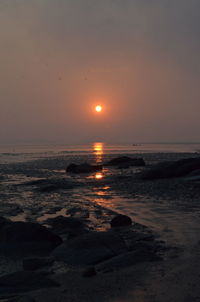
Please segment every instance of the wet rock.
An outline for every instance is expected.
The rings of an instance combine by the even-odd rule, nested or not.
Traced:
[[[200,158],[188,158],[186,159],[182,159],[177,161],[171,162],[166,162],[158,164],[154,166],[149,170],[146,171],[141,174],[142,178],[143,179],[154,180],[152,179],[171,178],[178,177],[182,177],[186,176],[192,172],[200,169]]]
[[[77,181],[76,183],[65,179],[63,178],[48,178],[46,179],[41,179],[24,183],[21,185],[30,186],[36,186],[37,188],[36,190],[40,192],[46,192],[46,193],[54,191],[63,190],[73,189],[74,187],[79,185],[79,183]]]
[[[25,292],[34,290],[42,288],[55,287],[59,286],[59,284],[55,281],[51,279],[47,276],[47,274],[37,272],[19,271],[21,272],[17,272],[0,277],[0,294],[3,295],[7,294]]]
[[[81,164],[80,165],[72,163],[73,164],[71,164],[66,168],[66,172],[73,173],[90,173],[94,172],[101,171],[103,167],[101,166],[103,165],[91,165],[87,163]]]
[[[104,165],[109,166],[118,166],[120,168],[128,168],[130,166],[145,166],[145,163],[143,159],[141,158],[133,158],[126,156],[121,156],[123,157],[118,157],[113,159],[109,161]]]
[[[132,223],[132,221],[130,217],[125,215],[119,215],[115,216],[112,220],[111,223],[110,222],[112,229],[113,227],[117,227],[130,226]]]
[[[11,221],[10,220],[5,218],[6,217],[0,216],[0,229],[7,224],[11,223]]]
[[[72,217],[65,217],[60,215],[54,218],[49,218],[51,219],[46,220],[46,224],[50,225],[55,232],[61,234],[65,233],[72,237],[75,236],[79,235],[85,232],[87,232],[87,228],[85,224],[81,219]]]
[[[127,248],[123,239],[116,234],[112,232],[92,232],[84,235],[79,236],[64,243],[59,247],[54,250],[52,254],[58,260],[63,261],[68,264],[77,266],[92,265],[120,254],[126,252]]]
[[[47,257],[49,258],[28,258],[23,260],[23,269],[27,271],[32,271],[46,267],[47,267],[51,266],[54,262],[54,259],[51,257]]]
[[[8,302],[35,302],[35,299],[31,297],[27,296],[17,296],[19,297],[12,298],[7,301]]]
[[[92,277],[96,276],[97,273],[94,267],[91,267],[87,269],[83,272],[83,277]]]
[[[96,268],[97,272],[108,272],[121,269],[127,267],[135,265],[138,263],[153,261],[157,261],[161,260],[161,257],[160,257],[150,250],[150,252],[148,249],[144,248],[145,249],[137,248],[139,249],[133,251],[122,254],[112,258],[97,265],[96,264]]]
[[[86,219],[89,218],[90,215],[89,210],[79,207],[73,207],[66,211],[66,213],[70,215],[70,216],[77,217],[82,219]]]
[[[23,222],[13,222],[5,225],[0,229],[0,244],[1,244],[0,248],[10,249],[10,253],[14,253],[16,249],[21,252],[30,250],[31,252],[35,251],[46,250],[50,251],[62,243],[62,239],[58,236],[45,227],[35,223]]]

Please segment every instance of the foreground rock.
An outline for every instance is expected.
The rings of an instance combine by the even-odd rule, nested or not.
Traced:
[[[13,222],[9,221],[3,225],[0,229],[0,251],[4,251],[8,253],[13,253],[22,252],[20,253],[31,251],[29,252],[35,253],[45,251],[50,251],[62,243],[62,239],[58,236],[45,227],[35,223],[21,222]]]
[[[55,287],[56,287],[60,285],[55,281],[51,279],[45,273],[21,271],[17,272],[0,277],[0,294],[3,295],[10,295],[13,293],[17,293],[30,291],[42,288]]]
[[[132,221],[130,217],[125,215],[118,215],[116,216],[112,219],[111,224],[110,222],[112,228],[115,227],[119,227],[130,226],[132,223]]]
[[[122,253],[127,252],[127,248],[125,243],[123,239],[119,235],[112,232],[93,232],[75,238],[68,241],[64,243],[53,251],[52,255],[58,260],[63,261],[68,264],[78,266],[93,265]]]
[[[17,296],[19,297],[12,298],[7,301],[8,302],[35,302],[35,299],[31,297],[27,296]]]
[[[138,250],[132,251],[119,255],[101,263],[96,266],[97,273],[98,272],[108,272],[121,269],[127,267],[143,262],[154,261],[162,260],[161,259],[160,257],[156,255],[156,253],[148,249],[149,248],[144,249],[138,248]]]
[[[34,271],[45,267],[49,267],[49,266],[53,265],[54,261],[55,260],[51,257],[47,257],[49,258],[28,258],[23,260],[23,269],[27,271]]]
[[[179,177],[183,177],[196,170],[200,170],[200,159],[199,157],[197,158],[191,158],[183,159],[173,162],[166,162],[156,165],[149,170],[144,172],[142,175],[142,178],[151,180],[152,179],[170,178]]]
[[[145,163],[143,159],[141,158],[133,158],[125,156],[121,156],[123,157],[118,157],[113,159],[109,161],[104,165],[109,166],[116,166],[120,168],[127,168],[131,166],[145,166]]]
[[[87,232],[87,227],[83,221],[81,219],[72,217],[65,217],[60,215],[54,218],[47,219],[45,223],[51,226],[53,231],[56,233],[61,234],[65,234],[69,236],[67,237],[74,237],[82,234],[86,232]]]
[[[78,165],[79,164],[72,164],[74,163],[70,164],[66,169],[66,172],[73,173],[90,173],[94,172],[101,171],[103,167],[101,166],[103,165],[91,165],[87,163],[82,164]]]
[[[72,181],[64,179],[65,178],[49,178],[45,179],[41,179],[33,181],[26,182],[20,185],[21,186],[35,186],[37,191],[46,193],[55,191],[64,190],[69,190],[80,185],[80,183],[76,182],[76,183]]]

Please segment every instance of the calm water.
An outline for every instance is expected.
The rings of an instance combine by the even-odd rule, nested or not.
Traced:
[[[190,144],[112,144],[112,145],[101,142],[95,142],[90,144],[84,145],[0,145],[0,163],[4,163],[25,161],[42,158],[59,156],[90,155],[95,155],[97,162],[100,162],[103,156],[103,155],[116,154],[153,153],[166,152],[166,153],[175,152],[200,152],[200,143]]]

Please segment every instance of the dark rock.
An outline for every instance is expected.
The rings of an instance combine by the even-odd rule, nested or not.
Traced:
[[[107,272],[116,270],[135,265],[138,263],[152,261],[157,261],[161,260],[161,257],[157,256],[156,253],[152,252],[151,250],[145,249],[140,249],[133,251],[122,254],[101,263],[96,266],[97,273],[98,272]]]
[[[15,252],[15,248],[22,251],[28,250],[32,251],[48,250],[50,251],[62,243],[62,239],[58,236],[45,227],[35,223],[23,222],[13,222],[5,225],[0,229],[0,239],[1,247],[10,248],[10,253]]]
[[[127,251],[127,248],[123,239],[116,234],[112,232],[93,232],[80,236],[79,236],[64,243],[59,247],[54,250],[52,254],[57,259],[63,261],[68,264],[77,266],[92,265],[100,262]]]
[[[6,225],[7,224],[11,223],[11,221],[1,216],[0,217],[0,229]]]
[[[19,297],[12,298],[7,301],[8,302],[35,302],[35,299],[31,297],[27,296],[17,296]]]
[[[37,191],[46,193],[60,190],[64,190],[73,189],[74,187],[79,185],[79,183],[77,181],[76,183],[65,179],[60,177],[61,178],[51,178],[35,180],[35,181],[26,182],[20,185],[27,186],[34,186],[38,187],[36,189]]]
[[[111,223],[110,223],[112,228],[114,227],[118,227],[129,226],[133,223],[132,222],[131,218],[125,215],[118,215],[112,219]]]
[[[46,220],[46,224],[50,225],[56,233],[63,234],[65,233],[72,237],[75,236],[79,235],[85,232],[87,232],[87,228],[86,226],[81,219],[72,217],[65,217],[60,215],[54,218],[49,218],[51,219]]]
[[[166,162],[156,165],[149,170],[146,171],[141,175],[143,179],[149,179],[149,180],[153,179],[170,178],[179,177],[183,177],[196,170],[200,170],[200,158],[188,158],[186,159],[182,159],[177,161],[171,162]]]
[[[109,161],[104,165],[109,166],[118,166],[120,168],[128,168],[130,166],[145,166],[145,163],[143,159],[141,158],[133,158],[125,156],[121,156],[123,157],[118,157],[113,159]]]
[[[17,272],[6,275],[0,277],[0,294],[4,294],[9,293],[7,294],[25,292],[34,290],[42,288],[45,288],[59,286],[59,284],[55,281],[51,279],[47,276],[47,274],[37,272],[19,271],[21,272]]]
[[[96,276],[97,272],[96,274],[96,271],[94,267],[91,267],[87,269],[83,272],[83,277],[91,277]]]
[[[50,266],[54,263],[54,259],[51,257],[47,257],[49,258],[28,258],[23,260],[23,269],[27,271],[32,271],[46,267]]]
[[[102,170],[102,165],[91,165],[87,163],[82,164],[78,165],[79,164],[72,164],[74,163],[70,164],[66,169],[66,172],[73,173],[90,173]]]

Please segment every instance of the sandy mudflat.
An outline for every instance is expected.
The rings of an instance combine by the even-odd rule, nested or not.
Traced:
[[[116,302],[129,301],[147,301],[151,302],[178,301],[200,301],[200,289],[199,285],[200,277],[200,244],[199,240],[200,222],[200,182],[182,178],[178,179],[146,181],[139,180],[137,174],[142,168],[133,168],[124,170],[114,169],[107,169],[103,171],[104,177],[96,180],[95,175],[87,177],[77,176],[66,176],[64,170],[66,166],[73,159],[65,157],[53,158],[5,165],[1,165],[1,194],[0,215],[16,221],[26,221],[44,223],[46,219],[55,217],[59,215],[70,216],[81,219],[86,219],[90,230],[104,231],[110,228],[109,222],[118,212],[130,216],[138,225],[132,226],[144,233],[152,233],[155,239],[164,241],[162,253],[163,261],[139,263],[129,267],[122,268],[105,273],[100,272],[95,276],[88,278],[82,276],[83,268],[69,267],[61,263],[56,263],[53,268],[54,273],[50,276],[59,283],[60,287],[30,291],[24,295],[35,297],[35,301],[110,301]],[[191,154],[181,153],[169,153],[151,154],[145,153],[143,157],[149,166],[160,161],[191,157]],[[19,271],[22,267],[21,261],[1,257],[0,265],[2,276],[14,271]],[[193,157],[199,154],[192,154]]]

